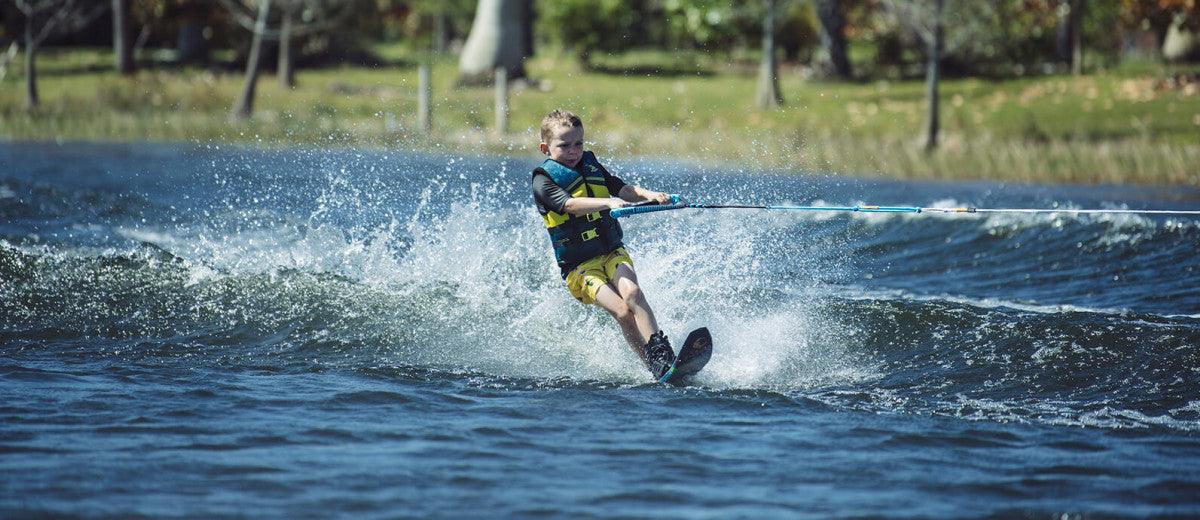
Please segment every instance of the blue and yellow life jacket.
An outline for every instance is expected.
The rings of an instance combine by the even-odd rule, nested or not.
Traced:
[[[609,210],[579,216],[549,211],[542,217],[549,233],[558,265],[564,274],[586,260],[608,253],[622,246],[623,233],[617,220],[609,215]],[[553,181],[572,197],[585,197],[606,198],[612,196],[608,190],[602,168],[591,151],[586,151],[577,166],[578,171],[548,158],[541,166],[549,175]]]

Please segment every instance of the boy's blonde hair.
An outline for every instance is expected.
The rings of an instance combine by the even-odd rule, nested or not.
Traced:
[[[580,118],[572,112],[556,109],[546,116],[541,122],[540,135],[543,143],[549,144],[549,140],[553,137],[553,130],[557,127],[582,127],[582,122]]]

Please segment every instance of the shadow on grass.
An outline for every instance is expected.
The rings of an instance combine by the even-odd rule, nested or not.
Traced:
[[[587,70],[591,73],[627,76],[681,77],[685,76],[700,77],[710,77],[716,75],[713,71],[700,67],[690,67],[684,66],[680,67],[649,65],[614,66],[600,65],[594,65]]]
[[[115,66],[108,64],[91,63],[93,64],[87,64],[56,66],[47,67],[43,66],[38,66],[36,72],[38,77],[61,77],[84,74],[107,72],[115,72]],[[16,72],[23,72],[23,65],[12,68]]]

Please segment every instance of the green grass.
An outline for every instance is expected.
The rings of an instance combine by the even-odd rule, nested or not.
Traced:
[[[591,146],[603,155],[639,155],[859,175],[950,179],[983,178],[1027,182],[1200,184],[1200,85],[1180,86],[1166,81],[1177,74],[1196,75],[1196,68],[1170,69],[1144,62],[1081,77],[1055,76],[996,81],[973,79],[946,80],[942,86],[942,147],[934,154],[921,153],[918,141],[926,109],[921,81],[842,83],[806,80],[795,70],[785,69],[781,84],[785,105],[769,112],[752,107],[756,76],[743,59],[732,65],[719,57],[688,54],[639,53],[596,60],[605,73],[584,71],[568,56],[545,56],[532,60],[527,67],[543,88],[513,88],[509,134],[497,137],[491,130],[493,94],[489,88],[455,88],[456,66],[452,57],[434,63],[434,133],[428,136],[416,131],[417,73],[413,67],[360,68],[348,67],[298,71],[296,90],[283,89],[270,74],[260,79],[254,118],[234,123],[227,116],[242,82],[241,74],[192,68],[143,70],[130,79],[113,73],[108,50],[46,50],[39,59],[41,107],[26,111],[19,60],[0,84],[0,137],[16,140],[47,139],[226,141],[272,145],[303,144],[455,149],[463,153],[534,153],[540,117],[553,108],[568,108],[583,116]],[[414,57],[392,45],[379,49],[391,61],[412,62]],[[646,75],[655,68],[671,74]]]

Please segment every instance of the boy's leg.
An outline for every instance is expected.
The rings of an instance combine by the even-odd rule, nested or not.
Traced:
[[[613,278],[610,283],[615,287],[619,297],[631,311],[638,331],[646,341],[656,332],[660,330],[653,312],[638,284],[636,274],[631,265],[624,263],[617,265]]]
[[[626,302],[617,292],[611,284],[604,284],[596,293],[596,303],[609,312],[619,325],[626,340],[637,355],[645,361],[642,346],[647,343],[650,334],[641,334],[634,312]]]

